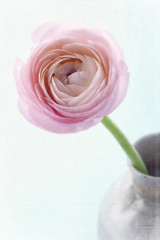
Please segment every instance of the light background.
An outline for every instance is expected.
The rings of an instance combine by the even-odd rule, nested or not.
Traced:
[[[97,240],[97,227],[99,208],[105,193],[116,179],[128,169],[125,154],[114,139],[101,123],[90,129],[76,134],[60,135],[47,132],[37,128],[26,121],[20,114],[17,108],[17,94],[13,74],[13,66],[16,56],[27,56],[31,45],[30,36],[33,29],[42,23],[57,20],[82,21],[92,26],[97,26],[106,28],[114,35],[123,49],[130,74],[130,83],[127,95],[120,107],[116,110],[110,116],[125,133],[132,143],[147,133],[159,132],[160,127],[160,6],[159,1],[135,0],[87,0],[44,1],[40,0],[18,0],[12,1],[6,0],[1,2],[0,19],[0,240]]]

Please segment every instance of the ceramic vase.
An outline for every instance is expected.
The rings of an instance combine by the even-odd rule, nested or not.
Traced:
[[[98,239],[101,240],[160,240],[160,134],[153,134],[144,137],[137,141],[135,147],[143,159],[148,169],[149,175],[143,174],[136,169],[129,163],[129,172],[120,177],[107,194],[103,202],[100,213],[99,224],[99,234]]]

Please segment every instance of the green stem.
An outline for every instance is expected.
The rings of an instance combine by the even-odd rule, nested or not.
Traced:
[[[136,169],[145,174],[148,174],[148,172],[144,163],[140,156],[136,150],[133,146],[128,140],[118,127],[116,126],[108,116],[105,116],[102,121],[103,125],[110,131],[119,143],[126,153],[132,162],[133,165]]]

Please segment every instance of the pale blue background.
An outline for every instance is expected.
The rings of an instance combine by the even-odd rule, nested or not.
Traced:
[[[18,0],[12,1],[6,0],[1,4],[0,17],[0,240],[97,240],[97,227],[99,208],[105,193],[114,181],[128,169],[125,154],[107,130],[100,124],[86,131],[75,134],[65,135],[59,135],[46,132],[33,126],[22,117],[17,108],[17,96],[12,69],[16,56],[27,56],[30,46],[30,34],[34,28],[42,23],[59,19],[81,20],[92,26],[97,26],[106,28],[113,34],[123,48],[130,74],[130,83],[127,95],[124,101],[116,111],[109,115],[125,133],[132,142],[148,133],[159,132],[160,128],[160,7],[159,0],[109,0],[87,0],[77,0],[51,1],[33,0]]]

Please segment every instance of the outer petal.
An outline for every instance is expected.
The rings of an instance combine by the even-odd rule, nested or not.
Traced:
[[[32,34],[32,40],[34,44],[38,44],[45,40],[47,40],[51,38],[49,37],[54,37],[56,30],[58,30],[60,28],[60,24],[59,23],[55,23],[49,22],[51,23],[45,23],[42,25],[36,28]]]
[[[57,121],[50,117],[49,115],[37,108],[33,108],[21,101],[19,101],[18,104],[19,109],[23,116],[30,122],[38,127],[39,127],[45,130],[56,133],[73,133],[87,129],[94,125],[96,125],[102,119],[93,119],[89,121],[79,122],[78,124],[76,123],[65,123]]]
[[[120,69],[119,78],[119,89],[116,97],[116,101],[115,101],[113,106],[108,113],[109,114],[118,107],[124,98],[125,98],[127,91],[129,83],[129,75],[127,67],[124,62],[121,61],[119,65],[119,71]]]

